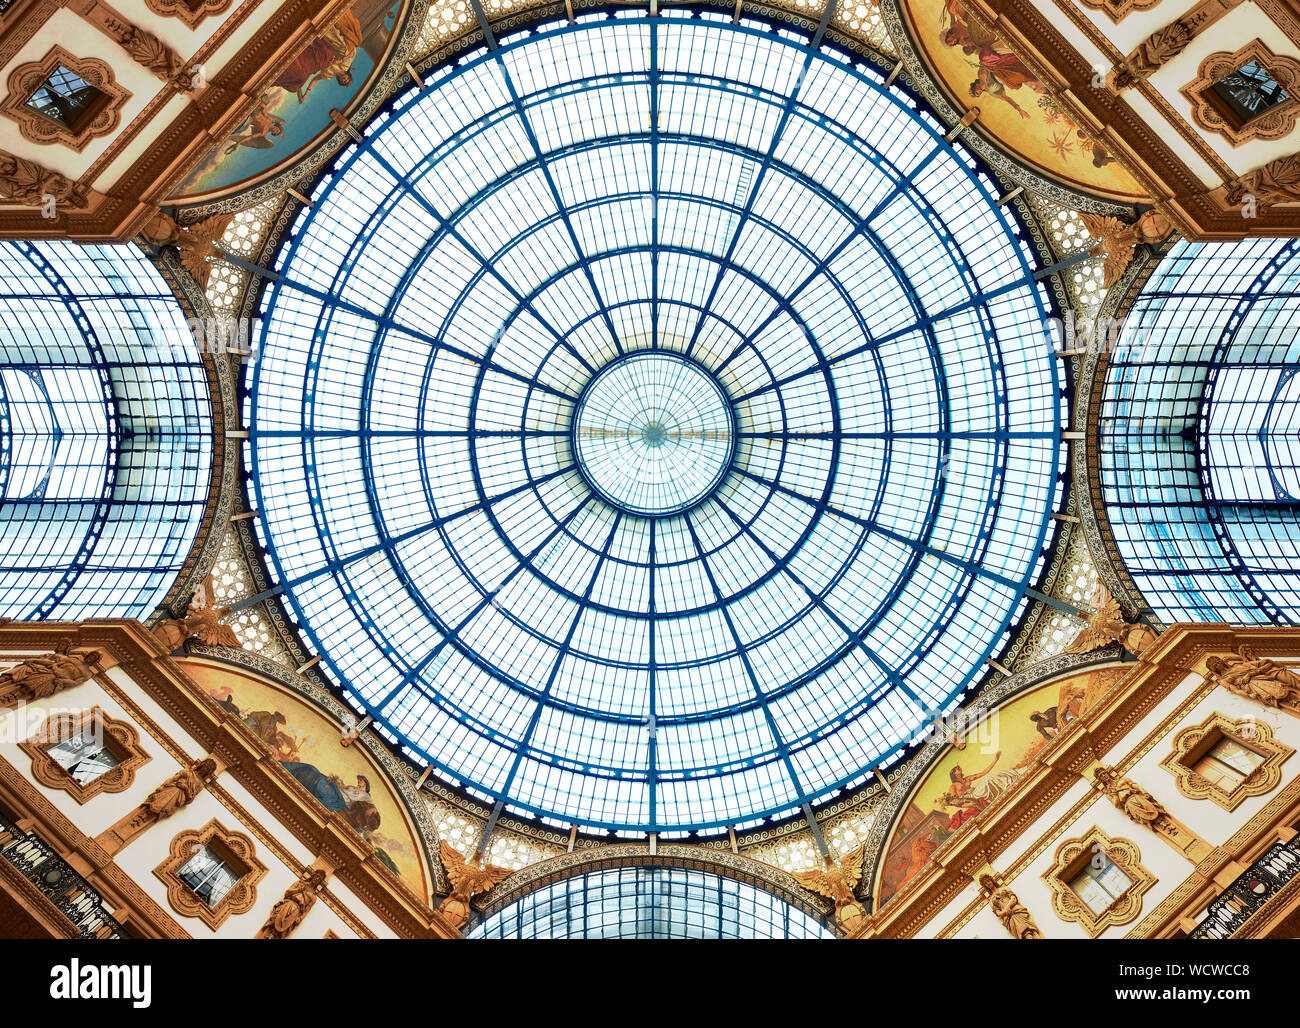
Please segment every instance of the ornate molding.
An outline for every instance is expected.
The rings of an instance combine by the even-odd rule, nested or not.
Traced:
[[[881,863],[885,845],[891,835],[894,824],[906,808],[913,792],[925,776],[950,748],[951,742],[948,737],[935,735],[910,761],[899,776],[891,781],[891,787],[878,812],[866,842],[866,857],[862,879],[873,899],[878,897]],[[1019,695],[1071,673],[1114,664],[1115,652],[1109,649],[1081,655],[1063,653],[1034,665],[1009,678],[1004,679],[982,693],[962,710],[974,717],[990,712]]]
[[[411,817],[425,851],[425,862],[431,876],[432,893],[445,894],[451,888],[438,857],[440,847],[437,832],[427,805],[422,801],[412,781],[408,767],[396,758],[386,745],[367,732],[354,744],[377,762],[400,795]],[[320,709],[330,718],[341,724],[354,713],[317,682],[247,650],[204,646],[192,646],[194,653],[248,669],[303,697]],[[239,731],[247,732],[246,727],[239,723]]]
[[[334,128],[315,147],[271,178],[224,197],[195,203],[183,198],[185,223],[220,214],[232,214],[283,194],[288,187],[312,181],[353,139],[345,130]],[[431,0],[409,0],[403,24],[397,39],[391,45],[387,62],[378,74],[372,74],[373,86],[353,99],[341,113],[356,126],[362,126],[386,103],[411,83],[407,63],[418,58],[413,50],[422,30]]]
[[[35,207],[44,207],[52,197],[55,205],[63,205],[74,210],[83,210],[90,205],[94,192],[69,179],[34,162],[0,151],[0,193],[13,202]]]
[[[1175,737],[1172,750],[1158,765],[1174,776],[1176,786],[1182,795],[1199,800],[1208,799],[1227,811],[1235,810],[1247,797],[1264,795],[1276,788],[1281,780],[1281,765],[1296,752],[1293,748],[1274,739],[1271,728],[1265,722],[1255,719],[1238,720],[1216,711],[1200,724],[1182,730]],[[1264,757],[1264,762],[1228,791],[1206,780],[1193,766],[1217,741],[1227,738]]]
[[[1087,8],[1104,12],[1117,24],[1131,12],[1148,10],[1158,5],[1162,0],[1079,0],[1080,4]]]
[[[231,916],[247,912],[256,901],[256,886],[269,870],[257,857],[252,839],[241,833],[227,829],[214,819],[200,829],[183,831],[172,840],[168,859],[155,868],[154,874],[166,885],[168,901],[174,911],[185,916],[198,918],[215,931]],[[179,870],[204,847],[214,845],[222,851],[221,856],[242,872],[239,879],[214,906],[204,901],[179,877]]]
[[[1120,838],[1112,838],[1095,826],[1081,837],[1065,841],[1057,848],[1053,865],[1043,873],[1042,878],[1052,893],[1053,910],[1062,921],[1078,924],[1091,938],[1095,938],[1109,927],[1126,924],[1137,918],[1141,910],[1141,896],[1158,880],[1140,864],[1140,851],[1134,842]],[[1073,890],[1070,883],[1074,876],[1083,871],[1096,855],[1103,854],[1130,879],[1130,885],[1105,910],[1095,914]]]
[[[107,716],[99,705],[77,714],[59,713],[51,716],[34,737],[19,744],[20,749],[32,759],[31,774],[35,780],[46,787],[65,791],[80,805],[102,793],[119,793],[131,787],[138,769],[152,758],[140,746],[139,733],[130,723]],[[116,766],[88,782],[80,784],[49,752],[49,748],[61,742],[75,737],[88,729],[92,729],[101,735],[105,746],[119,762]]]
[[[126,51],[132,59],[160,79],[185,94],[194,90],[193,70],[188,67],[185,59],[156,36],[146,31],[125,18],[102,0],[72,0],[74,10]]]
[[[38,144],[61,143],[80,153],[92,140],[113,133],[120,123],[121,109],[132,94],[118,84],[109,63],[95,58],[78,58],[56,44],[40,61],[25,63],[12,70],[7,82],[7,94],[0,104],[0,112],[16,122],[23,137]],[[75,125],[69,127],[39,113],[26,104],[42,84],[60,66],[74,73],[103,95],[80,117]]]
[[[1007,179],[1039,194],[1060,205],[1074,210],[1131,218],[1135,212],[1132,205],[1103,198],[1080,189],[1073,188],[1029,167],[1022,161],[1011,156],[995,141],[984,135],[978,124],[962,134],[962,144],[976,153]],[[879,0],[880,14],[906,70],[899,76],[923,97],[946,124],[955,125],[965,113],[949,97],[936,80],[916,47],[899,9],[899,0]]]
[[[628,843],[589,848],[547,859],[514,872],[496,887],[480,908],[484,917],[506,907],[532,892],[558,881],[592,871],[633,866],[656,866],[702,870],[749,884],[773,894],[828,926],[832,923],[830,902],[820,903],[802,887],[793,876],[769,865],[729,852],[681,844],[660,844],[652,855],[647,844]]]
[[[1234,52],[1219,51],[1206,57],[1199,66],[1196,79],[1179,90],[1192,105],[1192,119],[1200,128],[1221,134],[1235,147],[1252,140],[1269,140],[1286,136],[1292,132],[1300,115],[1300,61],[1276,54],[1259,38]],[[1242,122],[1215,92],[1215,85],[1251,61],[1259,63],[1287,94],[1287,99],[1254,118]]]
[[[148,10],[161,17],[175,17],[188,27],[192,29],[209,16],[224,13],[234,0],[146,0]]]

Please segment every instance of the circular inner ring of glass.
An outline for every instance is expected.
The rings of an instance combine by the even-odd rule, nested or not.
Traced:
[[[950,711],[1003,645],[1041,567],[1061,487],[1060,384],[1030,255],[994,184],[914,101],[833,49],[811,49],[794,31],[669,10],[656,17],[630,10],[502,36],[496,49],[464,52],[371,121],[312,192],[266,290],[256,361],[250,365],[250,476],[270,568],[320,668],[415,761],[480,799],[557,822],[638,832],[744,825],[831,797],[908,751],[939,710]],[[668,422],[624,407],[623,384],[647,367],[681,369]],[[699,447],[690,476],[644,477],[660,456]],[[586,451],[604,430],[628,458],[606,463]],[[730,408],[730,456],[707,436]],[[671,435],[684,422],[699,438]]]
[[[595,492],[612,505],[634,515],[665,516],[689,510],[714,491],[730,468],[735,448],[735,425],[730,403],[718,381],[701,366],[672,352],[642,351],[614,361],[599,372],[581,394],[573,419],[573,446],[578,468]]]

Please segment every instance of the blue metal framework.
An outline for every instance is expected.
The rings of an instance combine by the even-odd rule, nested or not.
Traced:
[[[211,409],[206,375],[193,338],[169,288],[146,258],[131,247],[84,247],[52,242],[0,244],[0,481],[0,616],[33,619],[149,615],[171,585],[190,550],[203,516],[211,464]]]
[[[1061,482],[1061,387],[1030,254],[988,180],[911,99],[820,41],[710,14],[624,12],[521,33],[442,69],[380,115],[317,188],[265,296],[259,357],[250,374],[250,471],[270,562],[304,631],[352,701],[413,756],[479,796],[558,822],[632,831],[680,830],[749,823],[820,800],[898,758],[933,712],[951,710],[1007,635],[1041,566]],[[730,472],[710,496],[673,517],[637,518],[600,500],[574,463],[570,421],[580,392],[605,366],[630,353],[659,350],[686,356],[713,375],[733,407],[737,439]]]
[[[753,885],[708,872],[667,867],[627,867],[587,872],[538,889],[483,920],[467,934],[472,939],[808,939],[837,937],[827,925],[775,895]]]
[[[1100,413],[1101,481],[1112,531],[1126,568],[1154,612],[1162,621],[1300,622],[1300,362],[1300,243],[1294,240],[1249,240],[1231,244],[1179,244],[1164,260],[1134,304],[1108,368]]]

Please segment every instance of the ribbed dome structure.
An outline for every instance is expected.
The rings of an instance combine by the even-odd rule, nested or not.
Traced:
[[[476,795],[565,824],[667,832],[748,822],[817,802],[899,756],[934,711],[951,709],[1003,642],[1041,565],[1061,481],[1061,388],[1030,256],[993,185],[907,96],[806,38],[709,16],[629,14],[526,32],[459,60],[373,122],[317,188],[267,290],[258,358],[251,372],[251,475],[270,563],[305,634],[350,699],[419,761]]]

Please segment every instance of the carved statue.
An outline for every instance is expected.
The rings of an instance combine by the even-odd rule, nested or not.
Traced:
[[[1153,244],[1165,238],[1175,229],[1172,222],[1159,211],[1151,210],[1144,213],[1135,223],[1127,224],[1114,217],[1081,213],[1080,217],[1089,233],[1102,242],[1089,251],[1092,255],[1106,254],[1103,269],[1103,286],[1108,287],[1117,282],[1131,261],[1136,247],[1140,243]]]
[[[1157,639],[1156,633],[1146,625],[1128,623],[1123,620],[1120,605],[1111,597],[1107,596],[1104,601],[1087,620],[1088,625],[1072,643],[1065,648],[1066,653],[1085,653],[1099,648],[1113,641],[1118,643],[1126,650],[1136,656],[1148,649]]]
[[[806,888],[832,900],[835,906],[836,921],[842,930],[850,932],[859,926],[868,916],[864,906],[857,899],[854,892],[861,878],[865,847],[865,842],[842,858],[837,866],[828,854],[825,858],[826,870],[795,872],[794,877]]]
[[[447,842],[443,841],[440,847],[441,860],[452,884],[452,891],[441,903],[439,911],[458,928],[462,928],[468,921],[471,913],[470,902],[471,898],[488,892],[511,873],[509,869],[492,865],[478,866],[482,858],[481,852],[476,853],[472,864]]]
[[[1110,85],[1117,91],[1129,88],[1146,79],[1159,68],[1180,54],[1196,35],[1193,28],[1186,20],[1177,20],[1154,32],[1142,43],[1110,75]]]
[[[1237,694],[1275,708],[1286,708],[1300,715],[1300,674],[1266,658],[1257,658],[1248,646],[1240,646],[1237,653],[1207,658],[1207,666],[1212,680]]]
[[[214,244],[222,237],[231,219],[229,215],[216,215],[189,226],[181,226],[170,216],[160,211],[142,228],[141,233],[148,241],[156,246],[174,246],[178,249],[182,265],[191,273],[201,287],[206,288],[211,274],[210,257],[222,258],[225,254]]]
[[[8,200],[31,206],[39,207],[46,203],[46,196],[53,196],[56,204],[72,209],[83,209],[88,206],[90,191],[63,175],[51,171],[31,161],[0,152],[0,190]]]
[[[984,874],[979,877],[979,885],[988,895],[990,909],[1011,935],[1017,939],[1042,939],[1043,937],[1032,916],[1011,889],[1000,883],[992,875]]]
[[[122,24],[116,34],[119,43],[135,61],[159,77],[169,82],[184,93],[192,91],[192,74],[181,56],[156,37],[136,26]]]
[[[23,702],[31,702],[51,696],[55,693],[89,681],[101,659],[101,653],[92,650],[82,654],[70,653],[70,642],[66,640],[57,645],[54,652],[30,658],[0,674],[0,708]]]
[[[217,770],[215,761],[210,756],[190,768],[184,769],[168,778],[150,793],[141,806],[150,819],[156,821],[170,816],[193,801]]]
[[[284,895],[273,907],[266,922],[253,938],[260,939],[284,939],[289,937],[303,921],[316,902],[319,891],[323,888],[329,875],[324,869],[312,867],[308,870],[307,875],[288,887]]]
[[[1300,203],[1300,152],[1275,159],[1247,174],[1229,187],[1226,200],[1230,205],[1238,205],[1245,201],[1247,194],[1254,196],[1258,204],[1265,207],[1281,203]]]
[[[1167,822],[1169,815],[1163,805],[1148,792],[1129,778],[1119,776],[1114,769],[1098,768],[1095,774],[1096,781],[1102,786],[1107,797],[1130,821],[1153,829]]]
[[[185,617],[180,619],[166,619],[153,626],[152,632],[157,640],[170,652],[178,650],[192,637],[204,644],[238,648],[240,644],[238,637],[231,627],[221,623],[219,619],[231,613],[229,608],[217,608],[191,605]]]

